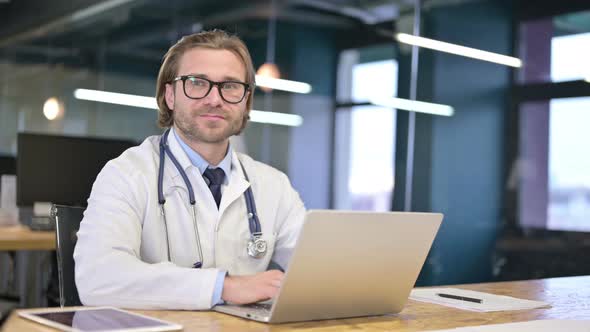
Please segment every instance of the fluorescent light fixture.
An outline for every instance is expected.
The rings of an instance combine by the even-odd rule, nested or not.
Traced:
[[[158,109],[156,99],[152,97],[126,94],[86,89],[77,89],[73,92],[76,99],[92,101],[150,109]],[[255,122],[288,126],[300,126],[304,119],[298,115],[282,113],[251,110],[250,115],[250,121]]]
[[[508,66],[519,68],[522,66],[522,61],[517,58],[481,50],[444,42],[422,37],[412,35],[403,33],[399,33],[394,36],[399,42],[449,53],[477,59],[496,63]]]
[[[370,99],[370,101],[373,105],[392,108],[422,113],[445,116],[450,116],[454,115],[454,109],[450,106],[442,104],[431,103],[411,100],[399,98],[391,97],[375,97]]]
[[[300,126],[303,122],[303,118],[299,115],[283,113],[264,111],[255,110],[251,110],[250,115],[250,120],[254,122],[272,124],[278,125],[291,126],[295,127]]]
[[[153,109],[158,109],[157,103],[155,97],[150,97],[126,94],[86,89],[76,89],[74,92],[74,97],[78,99],[85,100],[107,103],[129,106]]]
[[[282,79],[273,78],[265,76],[256,75],[256,84],[257,86],[292,92],[297,93],[307,94],[311,92],[312,88],[310,84],[305,83],[301,82]]]

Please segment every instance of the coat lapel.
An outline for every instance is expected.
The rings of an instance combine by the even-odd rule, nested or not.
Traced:
[[[230,182],[229,182],[222,195],[219,211],[222,216],[224,211],[236,200],[241,198],[249,187],[250,183],[246,179],[239,162],[237,153],[234,151],[232,151],[232,162]]]

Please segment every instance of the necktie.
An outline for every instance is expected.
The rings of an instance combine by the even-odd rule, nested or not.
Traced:
[[[208,179],[209,183],[208,185],[211,192],[218,207],[219,207],[221,198],[221,186],[224,180],[225,175],[224,171],[220,168],[216,168],[212,169],[208,167],[203,174],[204,177]]]

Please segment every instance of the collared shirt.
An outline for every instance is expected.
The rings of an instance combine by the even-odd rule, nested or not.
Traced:
[[[232,152],[231,145],[229,145],[224,159],[217,165],[211,165],[197,152],[190,147],[178,136],[172,127],[172,132],[178,142],[191,161],[192,165],[198,168],[201,175],[204,173],[207,168],[220,168],[224,171],[225,175],[223,184],[226,185],[229,183],[229,179],[231,172],[231,168]],[[212,306],[223,303],[221,298],[225,277],[227,275],[227,271],[223,270],[219,272],[216,281],[212,301]],[[224,188],[222,187],[222,193]]]
[[[176,133],[174,129],[172,129],[172,132],[182,148],[190,159],[192,164],[199,169],[200,174],[203,174],[207,168],[221,168],[225,174],[224,183],[222,184],[226,185],[229,183],[229,179],[231,175],[231,170],[232,152],[231,145],[229,145],[225,156],[223,160],[217,165],[210,165],[199,153],[195,151],[184,142]]]

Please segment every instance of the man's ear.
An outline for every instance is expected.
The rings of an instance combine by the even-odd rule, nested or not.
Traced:
[[[174,110],[174,100],[175,102],[174,86],[171,84],[166,84],[165,98],[166,104],[170,110]]]

